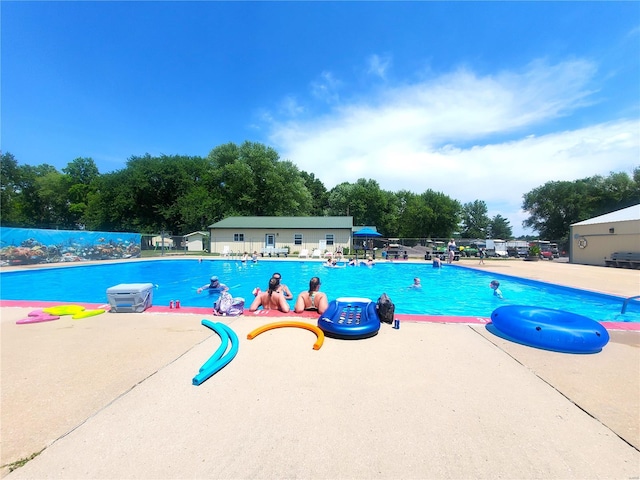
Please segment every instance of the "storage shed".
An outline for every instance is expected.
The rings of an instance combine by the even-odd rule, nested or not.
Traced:
[[[184,242],[187,251],[194,252],[203,252],[206,248],[205,241],[208,233],[201,231],[197,231],[184,235]]]
[[[579,264],[605,266],[614,253],[640,253],[640,203],[623,209],[576,223],[570,226],[570,262]]]

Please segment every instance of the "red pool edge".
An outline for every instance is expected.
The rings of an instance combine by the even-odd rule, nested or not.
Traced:
[[[472,316],[457,316],[402,314],[398,314],[394,316],[402,322],[417,322],[451,324],[478,324],[482,325],[490,323],[490,318]],[[109,309],[109,304],[98,304],[67,302],[8,300],[0,300],[0,307],[43,308],[59,305],[81,305],[88,309],[95,309],[100,308]],[[152,306],[143,313],[193,314],[213,317],[212,308],[200,307],[192,307],[170,308],[166,306]],[[245,309],[244,317],[253,316],[287,318],[306,318],[315,319],[319,316],[313,312],[305,312],[298,314],[294,312],[283,313],[275,310],[266,311],[261,309],[253,313]],[[607,330],[640,331],[640,322],[600,322]]]

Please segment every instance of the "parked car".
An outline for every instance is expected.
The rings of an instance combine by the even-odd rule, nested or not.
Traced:
[[[551,249],[549,248],[542,248],[540,254],[540,258],[545,259],[552,260],[554,259],[554,255]]]

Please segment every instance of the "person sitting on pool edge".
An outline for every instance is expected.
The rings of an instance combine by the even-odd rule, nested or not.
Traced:
[[[312,277],[309,283],[309,290],[301,292],[298,297],[295,304],[294,311],[297,313],[301,313],[304,311],[315,311],[322,315],[327,310],[328,306],[328,299],[325,293],[319,291],[321,283],[319,277]]]
[[[280,273],[276,272],[273,274],[273,278],[276,278],[278,281],[279,288],[276,290],[284,296],[286,300],[291,300],[293,299],[293,295],[290,290],[286,285],[281,283],[282,279],[282,277]]]
[[[284,296],[287,301],[293,299],[293,295],[290,290],[287,286],[281,283],[281,273],[276,272],[271,276],[277,280],[278,284],[276,291]],[[260,287],[256,287],[252,292],[254,296],[257,296],[261,291]]]
[[[197,293],[200,294],[203,290],[208,289],[210,294],[219,293],[223,291],[227,291],[228,289],[227,285],[220,283],[217,276],[212,276],[209,284],[203,286],[197,289]]]
[[[283,294],[278,292],[279,282],[278,278],[272,277],[269,282],[268,290],[264,292],[258,292],[249,309],[250,311],[255,312],[261,305],[264,310],[278,310],[286,313],[290,311],[290,307]]]
[[[493,295],[496,296],[501,299],[503,298],[501,290],[499,289],[500,283],[500,282],[496,280],[492,280],[490,283],[490,288],[494,290]]]

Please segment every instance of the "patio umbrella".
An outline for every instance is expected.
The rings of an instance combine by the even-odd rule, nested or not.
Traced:
[[[362,238],[366,241],[364,243],[365,249],[364,247],[365,252],[366,252],[369,238],[380,237],[383,235],[369,227],[364,227],[357,231],[353,233],[354,238]]]
[[[357,231],[352,235],[355,237],[366,237],[364,238],[373,237],[380,237],[383,235],[369,227],[363,227],[363,228]]]

